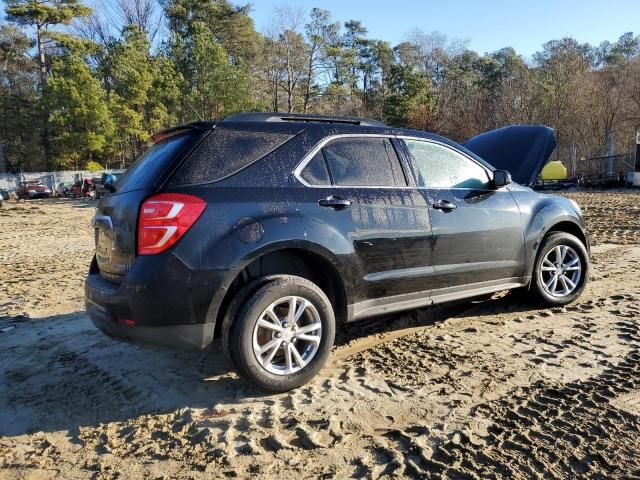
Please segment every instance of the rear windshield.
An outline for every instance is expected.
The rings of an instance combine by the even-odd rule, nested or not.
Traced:
[[[119,176],[115,186],[118,193],[142,189],[154,183],[157,178],[162,174],[165,169],[190,141],[194,136],[194,132],[184,132],[153,144],[145,153],[141,155],[125,173]]]
[[[207,183],[216,181],[231,175],[259,160],[294,136],[288,133],[281,133],[262,131],[236,130],[218,127],[207,136],[183,164],[170,181],[170,185],[181,185]]]

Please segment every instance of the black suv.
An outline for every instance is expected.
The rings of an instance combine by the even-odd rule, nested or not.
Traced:
[[[430,133],[392,128],[373,120],[276,114],[240,114],[216,123],[194,123],[157,134],[151,147],[115,184],[115,188],[100,201],[94,219],[96,251],[86,283],[86,308],[93,322],[106,333],[127,339],[204,348],[219,334],[224,351],[240,374],[262,388],[277,391],[301,386],[317,373],[329,355],[338,323],[509,289],[526,288],[532,297],[549,305],[563,305],[575,299],[584,288],[589,268],[589,244],[578,204],[568,199],[536,193],[529,188],[556,146],[551,129],[537,126],[513,126],[482,134],[461,145]]]

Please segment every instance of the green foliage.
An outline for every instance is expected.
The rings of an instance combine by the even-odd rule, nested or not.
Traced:
[[[216,118],[251,107],[249,63],[254,63],[258,47],[259,37],[248,14],[248,7],[234,7],[226,0],[212,0],[205,2],[194,0],[167,0],[164,5],[171,35],[166,44],[166,51],[174,66],[175,71],[180,73],[179,96],[181,100],[180,111],[180,121]]]
[[[202,31],[203,26],[207,28],[214,42],[222,46],[227,53],[237,62],[253,63],[258,51],[259,35],[255,30],[253,21],[249,16],[249,5],[236,7],[227,0],[164,0],[163,4],[171,33],[175,37],[170,41],[177,41],[187,43],[195,35]]]
[[[146,34],[136,26],[127,26],[123,32],[122,38],[113,44],[106,56],[104,71],[108,72],[104,80],[107,88],[110,108],[115,124],[114,137],[110,143],[112,152],[118,159],[135,157],[142,151],[150,134],[176,121],[175,111],[169,111],[168,106],[175,105],[178,96],[176,76],[171,64],[164,57],[151,55],[151,46]]]
[[[82,55],[77,52],[71,51],[65,55],[55,59],[45,93],[45,102],[49,117],[49,124],[51,144],[51,152],[58,168],[77,168],[80,164],[104,153],[107,146],[107,138],[112,134],[113,122],[103,89]]]
[[[39,73],[39,79],[38,86],[41,99],[44,100],[49,64],[47,58],[46,46],[52,46],[57,42],[62,42],[61,48],[69,48],[73,42],[83,43],[70,35],[59,32],[49,32],[49,27],[63,24],[68,26],[75,18],[87,16],[91,13],[91,9],[82,4],[80,0],[7,0],[6,12],[8,20],[12,21],[19,25],[35,27],[36,36],[37,58]],[[41,101],[37,119],[42,128],[39,132],[41,144],[44,155],[44,163],[46,168],[51,167],[50,154],[47,102]],[[77,49],[78,44],[72,45]]]
[[[75,18],[89,15],[92,9],[82,4],[81,0],[7,0],[7,6],[6,10],[8,19],[14,21],[19,24],[25,25],[46,26],[60,24],[69,24]]]
[[[426,127],[431,125],[434,112],[434,103],[430,93],[430,88],[428,80],[408,67],[393,64],[390,71],[389,87],[392,93],[388,97],[384,110],[387,121],[392,125],[402,127]]]
[[[233,64],[227,53],[221,45],[214,40],[210,31],[204,24],[196,24],[193,39],[193,70],[191,74],[192,83],[187,97],[191,105],[200,116],[205,119],[218,119],[247,108],[248,88],[248,77],[245,70],[240,66]]]
[[[86,169],[90,171],[91,172],[96,172],[100,171],[105,170],[103,166],[99,163],[95,161],[89,161],[88,163],[87,161]]]
[[[42,155],[40,140],[37,134],[42,128],[41,117],[35,115],[39,110],[39,97],[37,93],[38,73],[36,66],[29,55],[29,51],[33,46],[33,42],[16,26],[5,24],[0,27],[0,96],[0,140],[5,167],[11,170],[30,169],[37,169]]]

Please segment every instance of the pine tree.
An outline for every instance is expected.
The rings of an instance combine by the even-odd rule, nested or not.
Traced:
[[[193,48],[191,61],[193,69],[190,73],[191,82],[188,97],[191,106],[202,119],[218,119],[230,114],[250,108],[249,101],[249,80],[246,71],[242,66],[234,65],[223,47],[213,40],[211,33],[204,24],[198,23],[194,26]]]
[[[83,5],[80,0],[7,0],[7,19],[21,25],[34,27],[36,34],[37,58],[40,80],[39,84],[40,94],[42,99],[41,110],[42,140],[45,167],[51,167],[50,156],[48,121],[49,113],[46,109],[47,101],[44,97],[47,83],[48,67],[46,48],[54,41],[49,32],[50,27],[62,24],[70,24],[75,18],[89,16],[91,9]],[[72,36],[57,31],[58,39],[62,36]]]
[[[49,113],[49,123],[53,158],[57,168],[81,168],[107,150],[107,139],[112,134],[113,123],[104,91],[100,83],[87,63],[85,58],[87,51],[75,44],[67,44],[63,54],[53,60],[52,67],[46,89],[46,106]]]
[[[384,112],[388,122],[394,126],[427,129],[432,124],[434,104],[430,92],[429,82],[425,77],[414,71],[409,67],[405,67],[398,65],[392,65],[390,73],[390,89],[391,93],[387,98],[384,108]]]
[[[176,74],[164,57],[153,57],[150,51],[151,45],[146,35],[138,26],[130,25],[124,29],[121,39],[110,48],[105,61],[109,65],[103,70],[109,73],[105,80],[109,94],[109,100],[116,127],[115,137],[111,143],[113,147],[113,152],[121,161],[133,159],[140,154],[151,134],[176,122],[175,108],[177,93]],[[170,108],[164,103],[171,103]]]
[[[11,172],[26,170],[36,170],[41,168],[40,161],[42,157],[38,113],[39,104],[38,85],[38,71],[29,54],[34,43],[14,25],[7,24],[0,26],[0,174],[5,169]]]

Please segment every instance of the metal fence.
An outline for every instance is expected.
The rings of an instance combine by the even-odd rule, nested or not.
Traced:
[[[0,190],[5,190],[13,193],[18,187],[21,182],[39,180],[53,191],[61,183],[71,183],[88,178],[99,177],[103,172],[77,171],[59,171],[57,172],[31,172],[19,174],[0,174]]]
[[[625,175],[630,171],[634,171],[635,167],[635,155],[629,154],[606,156],[592,158],[579,161],[577,167],[577,175],[611,177],[617,177],[621,175]]]

